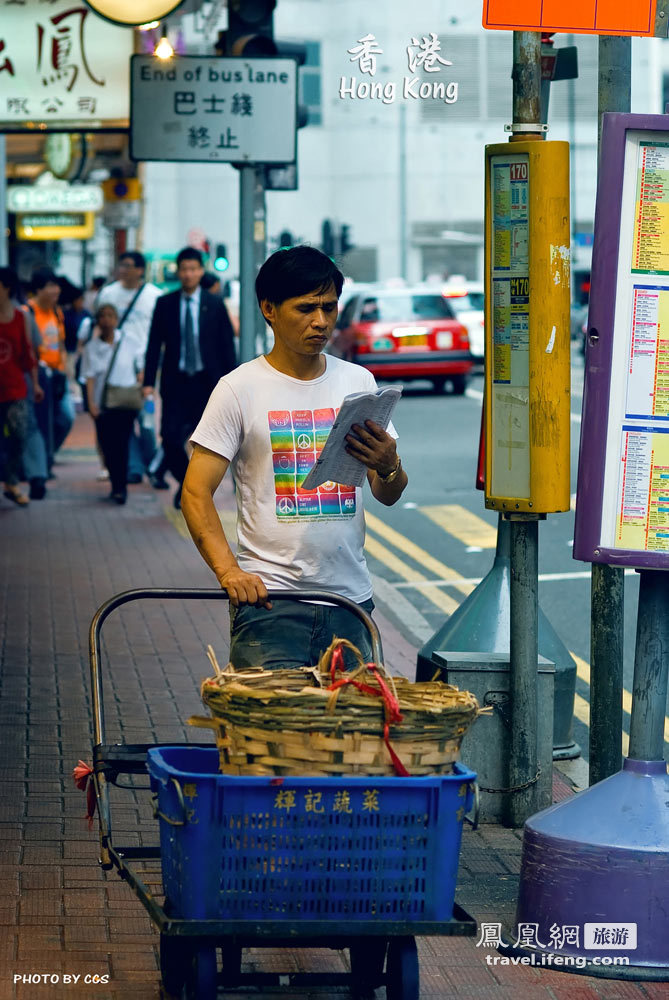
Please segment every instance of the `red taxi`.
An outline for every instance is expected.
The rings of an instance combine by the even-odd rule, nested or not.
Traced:
[[[454,394],[464,394],[473,364],[467,329],[456,317],[451,304],[440,292],[424,288],[367,290],[355,294],[347,300],[340,314],[329,348],[330,353],[363,365],[378,379],[400,380],[429,379],[437,392],[442,392],[449,381]]]

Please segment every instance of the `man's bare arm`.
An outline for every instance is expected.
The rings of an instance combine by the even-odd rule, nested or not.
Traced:
[[[214,495],[228,468],[229,461],[216,453],[199,445],[195,444],[182,489],[181,509],[191,535],[202,556],[216,576],[219,583],[228,593],[231,603],[235,606],[246,603],[271,607],[263,581],[257,575],[244,572],[239,566],[226,539],[214,502]]]

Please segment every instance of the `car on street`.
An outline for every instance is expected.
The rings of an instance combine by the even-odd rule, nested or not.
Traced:
[[[473,357],[477,363],[482,363],[484,359],[484,287],[482,282],[467,282],[460,283],[448,283],[442,287],[442,294],[447,298],[457,317],[466,327],[469,335],[470,349]]]
[[[416,287],[367,290],[351,295],[340,313],[328,350],[333,354],[363,365],[378,379],[410,381],[416,379],[429,379],[436,392],[442,392],[449,381],[454,394],[464,394],[473,365],[467,328],[458,318],[450,302],[438,289]]]

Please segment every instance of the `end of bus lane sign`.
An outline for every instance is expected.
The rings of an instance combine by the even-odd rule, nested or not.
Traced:
[[[135,160],[206,162],[290,163],[296,159],[297,67],[295,60],[283,58],[228,58],[216,56],[176,56],[164,63],[150,55],[136,55],[131,58],[130,156]]]

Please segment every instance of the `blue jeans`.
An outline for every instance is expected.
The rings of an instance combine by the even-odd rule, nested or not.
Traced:
[[[310,604],[277,599],[270,610],[245,604],[238,607],[230,606],[230,660],[237,670],[252,666],[261,666],[267,669],[296,668],[315,665],[335,635],[349,640],[357,646],[366,662],[372,659],[371,638],[366,626],[346,609],[333,605]],[[359,606],[370,614],[375,603],[370,598]],[[345,652],[346,665],[351,668],[356,662],[349,650]]]

